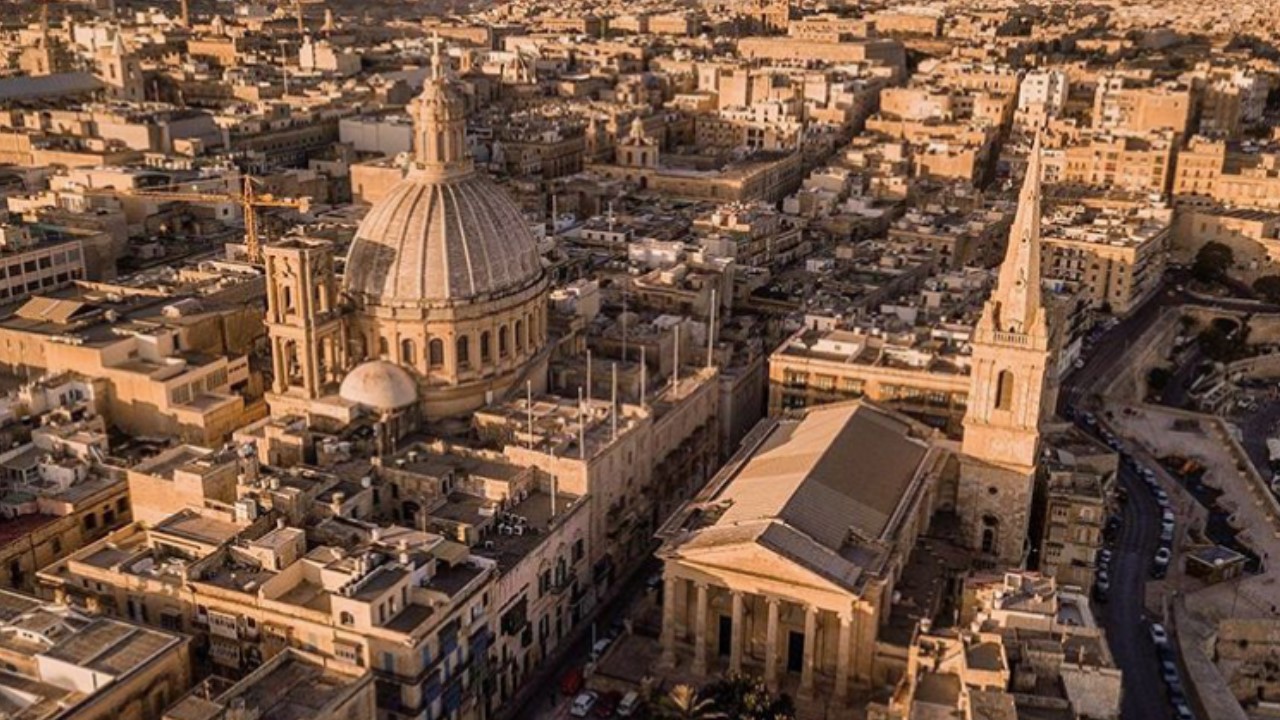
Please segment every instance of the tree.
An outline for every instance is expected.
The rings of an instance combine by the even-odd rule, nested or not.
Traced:
[[[663,720],[719,720],[726,718],[725,714],[714,709],[714,702],[710,699],[703,699],[695,689],[688,685],[680,684],[673,688],[657,707],[657,716]]]
[[[1217,242],[1208,242],[1197,253],[1192,269],[1193,276],[1197,279],[1206,282],[1218,282],[1225,278],[1227,271],[1234,263],[1234,254],[1230,246]]]
[[[1280,303],[1280,275],[1269,275],[1257,279],[1253,284],[1252,288],[1258,295],[1270,302],[1275,303]]]
[[[1148,372],[1147,382],[1148,388],[1153,392],[1158,393],[1163,391],[1173,377],[1173,373],[1169,368],[1163,367],[1154,367]]]
[[[730,718],[746,720],[791,720],[796,715],[793,700],[785,694],[774,696],[761,679],[741,674],[733,674],[705,687],[703,693],[713,699],[717,708]]]

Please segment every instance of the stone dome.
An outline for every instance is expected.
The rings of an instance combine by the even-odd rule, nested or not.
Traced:
[[[355,299],[369,305],[392,307],[421,307],[501,295],[531,285],[543,276],[537,243],[518,208],[502,189],[473,171],[443,174],[416,168],[377,203],[359,226],[346,262],[344,290]]]
[[[384,360],[376,360],[362,363],[344,377],[340,386],[339,395],[343,400],[381,412],[389,413],[406,408],[417,402],[418,397],[417,384],[407,371],[395,364]]]
[[[414,120],[414,158],[405,177],[380,200],[360,224],[346,261],[343,290],[358,303],[373,307],[406,308],[435,307],[506,295],[530,286],[542,279],[543,273],[536,242],[520,210],[505,192],[474,170],[466,148],[466,97],[446,75],[437,43],[432,73],[421,94],[407,107]]]

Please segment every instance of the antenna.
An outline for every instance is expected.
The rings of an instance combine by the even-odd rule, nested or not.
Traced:
[[[528,432],[528,445],[530,450],[533,450],[534,438],[532,399],[532,384],[531,380],[527,380],[526,385],[526,405]]]
[[[551,498],[550,517],[554,519],[556,512],[557,478],[556,474],[552,472],[550,479],[551,489],[550,496]]]
[[[674,393],[678,387],[679,379],[680,355],[680,347],[681,325],[677,324],[675,327],[674,356],[674,360],[672,378],[672,389]]]
[[[646,351],[646,347],[642,345],[641,348],[640,373],[640,403],[642,407],[647,407],[646,399],[647,393],[647,374]]]
[[[586,457],[585,438],[585,406],[583,402],[583,391],[581,387],[578,390],[579,428],[579,437],[580,459],[585,461]]]
[[[716,296],[716,291],[713,287],[711,291],[711,301],[710,316],[708,328],[707,369],[713,366],[717,309]]]
[[[627,312],[627,291],[629,284],[629,273],[622,278],[622,311],[619,319],[622,326],[622,358],[625,363],[627,359],[628,323],[626,318]],[[628,262],[628,271],[629,269],[629,260]]]

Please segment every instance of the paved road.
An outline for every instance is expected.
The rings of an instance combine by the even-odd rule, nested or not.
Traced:
[[[1149,634],[1149,625],[1145,616],[1146,585],[1154,552],[1158,546],[1160,510],[1144,481],[1122,463],[1118,481],[1128,491],[1129,501],[1123,506],[1121,530],[1112,546],[1113,556],[1110,570],[1111,588],[1108,602],[1097,607],[1116,664],[1124,672],[1123,720],[1167,720],[1172,714],[1159,668],[1159,660]],[[1143,305],[1100,338],[1080,369],[1069,375],[1064,381],[1059,397],[1059,412],[1070,409],[1079,422],[1084,408],[1095,400],[1092,394],[1103,381],[1112,375],[1133,341],[1155,322],[1164,308],[1186,302],[1185,295],[1161,287]]]
[[[1172,716],[1154,645],[1151,640],[1145,614],[1146,584],[1160,532],[1160,510],[1145,483],[1126,467],[1120,471],[1120,483],[1128,490],[1129,498],[1123,509],[1123,523],[1113,551],[1110,600],[1100,614],[1116,664],[1124,671],[1124,690],[1122,713],[1124,720],[1166,719]]]

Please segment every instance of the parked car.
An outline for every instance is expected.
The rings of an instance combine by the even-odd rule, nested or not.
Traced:
[[[584,679],[581,668],[573,668],[562,677],[560,685],[560,694],[567,696],[572,696],[582,690]]]
[[[1169,640],[1167,632],[1161,623],[1150,623],[1149,631],[1153,641],[1157,645],[1167,645]]]
[[[1173,703],[1174,713],[1176,720],[1195,720],[1194,714],[1185,700],[1180,700]]]
[[[570,714],[572,717],[583,718],[588,717],[598,700],[599,696],[596,692],[588,690],[582,692],[575,697],[571,705]]]
[[[1113,556],[1111,549],[1103,548],[1098,553],[1098,565],[1109,565]]]
[[[597,640],[592,647],[590,653],[590,658],[592,662],[598,661],[605,653],[613,642],[612,638],[606,636]]]
[[[1170,660],[1161,661],[1161,675],[1163,680],[1167,683],[1171,683],[1177,681],[1179,677],[1176,664]]]
[[[1164,547],[1160,547],[1155,554],[1154,560],[1157,565],[1168,565],[1171,559],[1171,553],[1169,549]]]
[[[621,698],[621,693],[615,691],[607,692],[600,696],[592,714],[597,718],[604,719],[613,717]]]
[[[622,699],[619,703],[617,709],[617,714],[621,717],[631,717],[637,713],[641,705],[641,698],[638,692],[634,691],[629,691]]]

